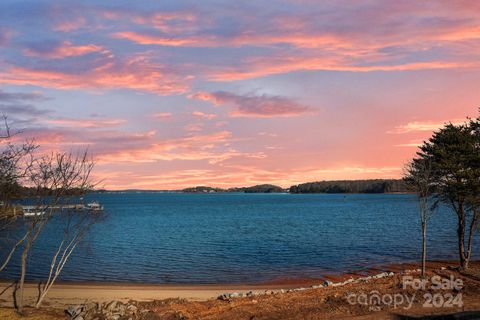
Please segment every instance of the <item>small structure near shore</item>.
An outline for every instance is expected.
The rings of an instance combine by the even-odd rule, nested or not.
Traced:
[[[22,213],[24,217],[37,217],[46,215],[48,210],[79,210],[94,211],[96,212],[104,210],[104,208],[100,203],[96,202],[91,202],[86,204],[79,204],[57,205],[22,205],[21,207]]]

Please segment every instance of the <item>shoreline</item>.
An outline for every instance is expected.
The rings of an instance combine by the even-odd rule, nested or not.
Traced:
[[[268,290],[287,290],[302,287],[316,286],[327,280],[333,282],[341,282],[348,279],[374,275],[386,271],[398,273],[419,268],[419,263],[401,263],[370,268],[361,272],[349,272],[327,275],[320,279],[305,278],[301,279],[278,279],[263,283],[249,284],[245,283],[241,284],[163,284],[141,283],[109,283],[87,282],[58,282],[53,286],[48,295],[46,301],[48,305],[53,306],[82,303],[89,301],[105,302],[115,300],[126,302],[130,300],[145,301],[162,300],[176,298],[191,301],[203,301],[215,299],[220,295],[230,292],[246,293],[250,291],[261,292]],[[13,299],[13,281],[0,280],[0,306],[11,306]],[[28,282],[26,286],[25,297],[27,302],[33,302],[38,292],[38,283]],[[457,265],[456,261],[428,261],[426,269],[436,269]],[[476,260],[471,262],[472,265],[480,265],[480,261]]]
[[[337,272],[326,271],[324,274],[318,277],[283,277],[279,276],[270,280],[255,282],[239,282],[211,283],[166,283],[144,282],[120,282],[98,281],[63,281],[57,280],[55,285],[76,286],[83,286],[136,287],[165,287],[169,288],[198,287],[212,288],[227,287],[258,287],[295,286],[321,282],[326,280],[335,281],[341,281],[351,277],[359,277],[371,275],[382,272],[399,272],[403,270],[420,268],[420,263],[416,262],[404,262],[402,263],[383,264],[375,265],[362,269],[348,270]],[[448,266],[454,266],[458,264],[458,260],[432,260],[426,262],[426,268],[436,268]],[[13,279],[0,278],[0,286],[3,287],[7,284],[12,283]],[[24,282],[27,284],[38,285],[38,280]],[[480,264],[480,259],[470,261],[473,265]]]
[[[45,301],[50,306],[61,306],[72,304],[85,303],[86,301],[105,302],[115,300],[125,302],[132,300],[139,301],[148,301],[170,299],[184,299],[190,301],[204,301],[216,298],[224,293],[233,291],[245,294],[250,291],[280,290],[287,287],[283,285],[158,285],[146,284],[142,285],[134,284],[72,284],[58,283],[52,287]],[[13,301],[13,288],[12,283],[0,282],[0,306],[3,307],[11,306]],[[27,304],[33,302],[37,296],[38,292],[38,284],[33,283],[25,284],[25,297]]]

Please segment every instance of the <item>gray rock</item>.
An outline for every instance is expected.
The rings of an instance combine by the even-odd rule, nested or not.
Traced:
[[[126,308],[129,313],[136,314],[138,311],[138,307],[134,306],[136,305],[130,304],[126,307]]]
[[[217,300],[228,301],[230,297],[229,296],[228,294],[222,294],[218,296],[217,299]]]
[[[104,310],[112,312],[116,310],[117,310],[118,306],[122,303],[121,302],[114,300],[107,304],[104,308]]]
[[[330,280],[325,280],[324,283],[325,288],[326,287],[334,285],[333,284],[333,282],[329,281]]]
[[[85,309],[83,305],[72,305],[74,306],[70,306],[64,311],[72,318],[70,319],[75,319],[84,313]]]

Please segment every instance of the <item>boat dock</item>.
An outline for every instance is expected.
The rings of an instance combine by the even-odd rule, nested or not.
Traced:
[[[96,202],[93,202],[85,204],[74,204],[52,205],[23,205],[21,206],[24,216],[40,216],[45,215],[47,210],[74,210],[99,211],[103,211],[103,206]]]

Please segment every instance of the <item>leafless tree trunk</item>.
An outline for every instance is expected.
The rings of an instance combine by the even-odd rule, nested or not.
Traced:
[[[29,184],[38,190],[49,191],[48,203],[45,204],[46,197],[40,196],[37,206],[40,210],[46,210],[46,214],[36,217],[30,226],[32,236],[28,237],[25,243],[23,252],[27,256],[31,248],[49,221],[56,215],[65,215],[61,207],[67,205],[71,199],[84,194],[94,187],[90,177],[94,164],[85,153],[78,155],[74,155],[70,153],[51,154],[36,160],[27,175]],[[95,221],[91,212],[85,212],[82,219],[75,217],[76,223],[71,223],[72,216],[81,213],[73,210],[69,216],[64,238],[54,255],[52,260],[50,273],[45,284],[42,288],[35,307],[39,307],[50,289],[60,274],[66,262],[78,244],[82,240],[89,228]],[[21,266],[21,274],[18,286],[21,295],[17,300],[17,308],[20,313],[24,307],[23,292],[27,260],[22,255]],[[67,237],[73,233],[73,238]]]
[[[422,238],[422,252],[421,263],[422,277],[425,277],[426,269],[427,241],[427,224],[433,213],[436,205],[432,204],[431,202],[434,186],[432,172],[432,167],[430,162],[422,159],[415,159],[405,167],[405,178],[404,178],[409,185],[415,192],[417,196],[419,207]]]
[[[11,249],[8,255],[4,257],[0,267],[0,272],[4,270],[12,258],[15,252],[23,245],[29,234],[28,231],[22,236],[21,234],[18,239],[11,239],[6,235],[6,231],[17,219],[21,215],[21,210],[14,205],[11,204],[11,200],[16,196],[16,192],[15,188],[18,182],[26,177],[27,171],[31,168],[32,162],[32,154],[39,147],[31,141],[24,142],[19,145],[15,145],[10,142],[11,138],[20,132],[12,133],[8,124],[7,117],[3,115],[4,128],[0,134],[0,140],[3,144],[3,148],[0,152],[0,200],[2,203],[0,206],[0,234],[3,241],[7,246],[11,245]]]
[[[44,299],[62,271],[67,261],[75,249],[87,234],[93,224],[97,222],[100,217],[97,212],[85,211],[87,212],[73,212],[73,216],[69,214],[65,228],[63,238],[54,255],[51,261],[49,274],[47,280],[40,288],[39,296],[35,306],[37,309],[41,305]]]
[[[87,152],[77,155],[70,153],[53,153],[49,155],[37,156],[35,152],[38,147],[32,142],[27,142],[18,146],[11,144],[9,140],[12,135],[6,118],[4,115],[5,133],[0,135],[0,141],[6,141],[5,147],[0,152],[0,186],[3,204],[0,208],[0,232],[7,229],[17,219],[16,208],[8,205],[14,196],[12,187],[22,186],[27,187],[30,193],[30,198],[35,201],[35,206],[41,214],[30,217],[23,225],[27,229],[16,239],[10,239],[4,234],[0,234],[0,240],[10,241],[12,246],[7,255],[0,266],[0,271],[4,270],[14,255],[16,251],[21,251],[20,260],[20,273],[15,292],[17,310],[21,313],[24,308],[24,289],[30,253],[35,244],[45,227],[54,216],[66,214],[61,210],[70,200],[78,198],[94,188],[90,175],[95,163],[88,156]],[[47,280],[42,287],[35,306],[39,307],[60,274],[70,256],[96,220],[97,215],[90,212],[75,212],[70,213],[67,219],[67,226],[64,231],[64,238],[53,255],[51,267]]]
[[[21,256],[21,271],[19,280],[17,284],[17,288],[15,291],[16,296],[17,310],[19,313],[23,313],[24,303],[24,287],[27,269],[27,260],[31,249],[33,245],[45,226],[47,221],[34,221],[31,226],[27,232],[27,236],[25,240]]]
[[[3,264],[0,267],[0,272],[3,271],[8,264],[11,259],[13,255],[17,249],[27,238],[29,234],[30,233],[26,233],[25,235],[14,244],[11,250],[7,256],[4,260]]]

